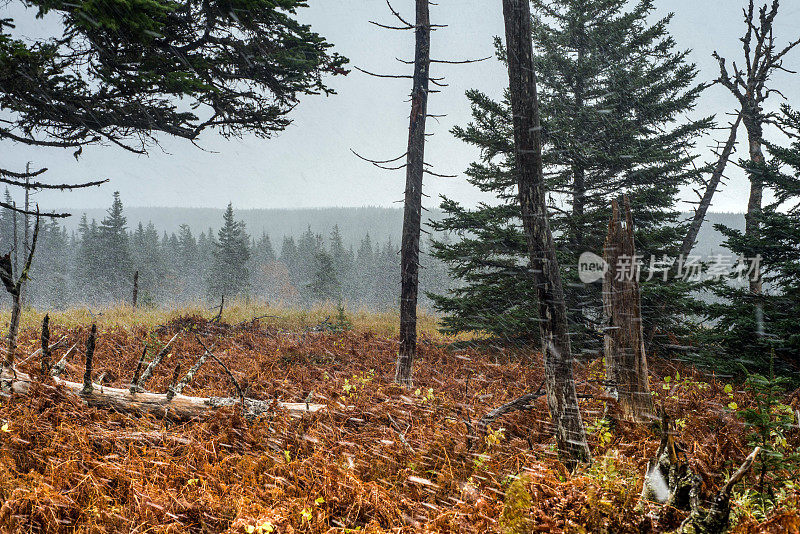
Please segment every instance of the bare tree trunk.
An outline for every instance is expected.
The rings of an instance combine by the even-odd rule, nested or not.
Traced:
[[[762,209],[763,185],[759,177],[750,175],[751,184],[745,220],[745,236],[752,238],[757,238],[760,230],[758,219]],[[762,146],[763,126],[758,117],[749,110],[743,111],[745,127],[748,133],[749,153],[751,162],[755,165],[762,165],[765,160]],[[761,277],[756,276],[750,278],[749,284],[751,293],[760,295],[762,287]]]
[[[16,280],[14,279],[15,269],[11,264],[10,256],[7,255],[0,260],[0,277],[6,290],[11,296],[13,300],[12,312],[7,339],[7,351],[3,363],[0,367],[0,373],[7,371],[13,372],[17,346],[17,339],[22,308],[22,286],[28,279],[37,243],[39,228],[39,217],[38,212],[31,245],[24,268]]]
[[[23,250],[24,255],[28,253],[30,246],[29,236],[30,230],[30,162],[27,162],[26,167],[26,179],[24,207],[25,212],[24,217]],[[21,287],[20,306],[23,307],[25,305],[27,281],[23,281]]]
[[[586,440],[575,389],[572,365],[572,358],[563,290],[554,243],[548,220],[543,172],[541,137],[536,80],[532,59],[531,14],[528,0],[503,0],[511,104],[513,116],[516,169],[523,224],[527,240],[531,265],[535,274],[545,368],[545,383],[550,414],[556,427],[556,441],[561,457],[569,464],[590,460],[590,454]]]
[[[728,162],[736,143],[737,131],[742,119],[742,114],[739,113],[736,120],[732,126],[729,137],[721,153],[706,187],[705,191],[695,212],[691,223],[680,249],[680,256],[685,257],[689,255],[695,244],[700,230],[703,223],[712,199],[719,185]]]
[[[612,201],[612,215],[604,248],[604,259],[609,268],[603,278],[603,305],[606,328],[604,335],[607,386],[617,399],[621,419],[636,422],[646,422],[655,419],[655,412],[649,387],[648,370],[644,345],[639,284],[635,270],[623,272],[616,268],[622,258],[631,263],[635,257],[635,250],[632,215],[628,198],[623,196],[624,226],[620,214],[620,208],[616,200]]]
[[[133,282],[133,287],[132,304],[133,308],[137,308],[138,294],[138,287],[139,271],[137,270],[134,275]]]
[[[13,254],[14,258],[13,263],[13,267],[14,273],[19,273],[19,246],[18,233],[17,212],[13,210],[13,217],[12,221],[13,227]],[[14,202],[12,207],[16,208],[16,203]]]
[[[16,357],[17,345],[17,341],[20,319],[22,311],[22,297],[20,292],[12,295],[13,300],[12,305],[12,311],[9,328],[7,336],[7,350],[3,365],[4,370],[13,368],[14,362]]]
[[[415,66],[414,70],[407,158],[404,210],[401,251],[400,343],[395,379],[400,385],[411,386],[413,362],[416,355],[417,323],[418,276],[419,268],[419,247],[421,227],[422,191],[424,168],[425,129],[426,125],[430,59],[430,36],[431,30],[428,0],[416,0],[416,27]]]

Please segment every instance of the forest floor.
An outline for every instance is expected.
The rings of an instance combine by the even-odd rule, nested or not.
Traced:
[[[659,532],[677,528],[685,514],[648,503],[636,511],[646,467],[659,445],[660,435],[648,427],[620,424],[612,428],[603,421],[604,406],[601,400],[581,400],[594,462],[571,473],[558,461],[544,399],[537,400],[536,409],[505,416],[484,436],[472,436],[469,429],[484,413],[538,386],[542,380],[541,356],[501,347],[463,348],[435,333],[430,319],[420,342],[421,356],[415,366],[415,389],[405,391],[392,383],[397,343],[386,320],[355,317],[353,330],[312,332],[307,328],[317,316],[267,318],[241,322],[226,314],[222,324],[178,313],[129,320],[124,311],[100,316],[93,373],[107,385],[127,386],[145,343],[158,347],[180,332],[167,357],[147,386],[148,391],[166,392],[177,362],[186,370],[203,350],[193,335],[201,335],[236,376],[249,397],[326,404],[326,411],[295,418],[282,411],[247,422],[235,408],[221,409],[206,420],[174,425],[151,416],[137,416],[84,407],[82,402],[42,383],[30,397],[3,398],[0,407],[0,532],[222,532],[246,533],[409,532]],[[677,422],[678,439],[708,492],[718,487],[753,449],[747,441],[748,430],[736,412],[754,404],[753,395],[740,384],[717,380],[678,363],[652,359],[651,384],[657,400]],[[769,473],[778,480],[768,511],[754,491],[758,483],[757,469],[735,490],[731,532],[800,532],[800,482],[796,473]],[[189,395],[230,395],[232,385],[221,367],[208,361],[183,393]],[[52,339],[84,345],[92,317],[73,314],[52,317]],[[599,359],[576,369],[580,393],[598,392],[604,371]],[[21,334],[21,360],[39,348],[38,314],[30,313]],[[81,351],[71,357],[65,377],[80,382],[84,371]],[[800,429],[787,433],[786,450],[800,447]],[[796,410],[800,405],[799,390],[779,400]],[[34,374],[39,362],[34,356],[20,368]]]

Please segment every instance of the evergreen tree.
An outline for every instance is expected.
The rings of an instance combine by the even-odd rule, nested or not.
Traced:
[[[202,277],[200,261],[200,246],[194,237],[188,224],[182,224],[179,228],[177,251],[178,273],[180,273],[181,288],[177,295],[178,299],[184,301],[191,301],[199,298],[202,294],[201,285]]]
[[[330,235],[330,253],[337,282],[339,294],[335,297],[338,299],[344,299],[346,295],[353,293],[354,280],[352,274],[354,258],[351,250],[345,248],[338,224],[335,224]]]
[[[269,235],[263,232],[261,237],[253,244],[253,256],[256,261],[260,263],[270,263],[276,260],[276,257]]]
[[[105,301],[109,303],[125,301],[130,299],[132,289],[133,267],[133,262],[130,251],[126,224],[127,220],[123,213],[123,206],[119,192],[114,192],[112,205],[107,211],[107,215],[101,222],[98,228],[98,261],[93,274],[97,284]]]
[[[337,301],[341,300],[341,285],[337,273],[333,256],[324,250],[320,250],[316,255],[315,262],[315,270],[311,280],[307,287],[311,299],[315,301]]]
[[[704,343],[710,343],[715,369],[723,369],[730,372],[741,372],[743,366],[750,372],[767,374],[770,369],[770,357],[774,350],[776,371],[797,373],[800,368],[800,330],[797,325],[800,314],[800,140],[800,114],[786,107],[783,113],[784,129],[795,134],[795,141],[788,149],[765,143],[772,160],[762,164],[743,161],[751,177],[771,193],[774,200],[757,215],[761,234],[753,238],[745,233],[719,224],[715,227],[727,237],[724,245],[737,257],[746,260],[733,266],[733,275],[737,280],[727,280],[714,286],[714,293],[724,301],[709,305],[709,317],[715,322],[709,338],[703,337]],[[762,281],[764,291],[760,294],[751,292],[749,282],[759,275]]]
[[[338,224],[335,224],[331,232],[330,239],[330,252],[336,272],[340,279],[346,277],[352,266],[352,262],[353,258],[346,248],[345,248]]]
[[[392,308],[396,306],[399,298],[400,276],[400,260],[399,251],[390,238],[383,246],[379,253],[375,254],[375,275],[373,282],[372,292],[373,297],[372,301],[377,308],[382,310]]]
[[[248,246],[249,238],[245,232],[245,226],[243,222],[235,220],[232,206],[230,202],[223,217],[224,223],[218,234],[218,238],[213,254],[213,259],[208,278],[208,287],[210,296],[217,298],[222,296],[231,297],[242,294],[248,289],[250,284],[247,263],[250,256],[250,251]]]
[[[676,121],[693,108],[703,86],[695,85],[696,68],[686,61],[688,53],[677,51],[667,28],[670,16],[649,24],[647,19],[653,10],[653,0],[641,0],[626,12],[626,0],[534,0],[533,34],[544,138],[544,164],[553,208],[550,224],[555,232],[574,332],[591,327],[600,319],[600,287],[580,285],[577,278],[577,258],[584,250],[601,254],[612,199],[626,193],[631,201],[637,234],[637,253],[647,257],[676,253],[683,233],[675,207],[679,188],[698,178],[690,156],[697,136],[711,126],[711,119]],[[526,305],[534,295],[516,196],[510,111],[507,99],[497,103],[479,91],[468,91],[474,120],[467,128],[455,127],[455,136],[482,149],[481,160],[468,168],[468,180],[481,191],[494,193],[501,202],[468,210],[449,198],[443,199],[444,220],[433,223],[434,230],[450,232],[458,239],[450,244],[434,243],[433,254],[449,265],[451,275],[463,283],[450,294],[433,297],[437,308],[446,313],[445,328],[452,331],[481,329],[502,337],[536,337],[538,322]],[[685,284],[643,283],[643,300],[648,332],[675,330],[675,318],[690,309]],[[576,339],[577,348],[586,347],[587,339]],[[504,60],[504,51],[498,42],[498,56]]]
[[[162,301],[167,290],[166,285],[166,279],[167,270],[159,241],[158,233],[151,220],[145,228],[140,221],[131,239],[131,248],[134,265],[134,270],[139,272],[138,282],[139,286],[139,303],[146,305]]]
[[[141,150],[163,133],[193,140],[205,129],[217,129],[224,137],[250,132],[266,139],[292,122],[286,117],[303,95],[334,92],[323,82],[326,75],[347,74],[343,68],[347,60],[330,51],[332,45],[297,19],[297,10],[308,6],[303,0],[255,0],[235,5],[225,1],[150,1],[133,4],[112,2],[60,2],[29,0],[14,3],[14,8],[0,22],[0,92],[4,115],[0,138],[20,141],[19,132],[26,132],[24,141],[27,145],[80,147],[105,140],[124,146],[136,145]],[[53,33],[21,38],[14,35],[15,17],[30,8],[39,17],[49,16]]]
[[[0,213],[0,254],[3,255],[13,250],[15,245],[14,240],[14,218],[16,215],[14,211],[3,207]],[[8,205],[13,205],[13,199],[7,187],[4,193],[4,203]]]
[[[376,281],[375,251],[373,247],[371,238],[368,232],[361,241],[355,256],[355,261],[352,273],[353,280],[351,293],[349,297],[354,303],[361,306],[365,306],[370,303]]]
[[[301,295],[306,305],[314,300],[314,296],[309,289],[319,268],[320,253],[324,252],[323,239],[321,235],[314,233],[309,225],[306,230],[299,238],[297,244],[297,255],[295,275],[297,281],[297,285],[301,290]]]
[[[41,309],[65,309],[70,302],[70,279],[72,262],[69,250],[69,241],[65,230],[54,220],[42,220],[37,241],[36,258],[32,265],[28,290],[28,299],[27,303]]]
[[[100,252],[99,233],[96,221],[92,219],[91,223],[88,222],[85,212],[81,218],[78,228],[78,238],[79,244],[74,266],[74,277],[76,298],[77,302],[88,304],[97,303],[102,297],[102,292],[95,282],[95,274],[100,268],[101,257]]]
[[[253,238],[252,252],[249,264],[249,269],[251,273],[253,296],[263,301],[268,302],[280,298],[280,288],[287,281],[278,275],[284,271],[278,269],[275,252],[270,239],[266,232],[262,232],[261,236],[257,241]]]

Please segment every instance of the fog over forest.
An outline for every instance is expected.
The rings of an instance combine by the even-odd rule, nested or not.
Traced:
[[[358,308],[386,311],[397,306],[400,233],[403,214],[400,208],[363,207],[359,208],[272,209],[233,210],[235,219],[247,236],[247,258],[232,280],[215,286],[214,249],[226,216],[224,209],[202,208],[124,207],[119,215],[110,208],[79,209],[61,225],[55,221],[43,228],[37,260],[32,269],[29,304],[46,309],[60,309],[76,305],[105,306],[127,301],[133,295],[133,275],[138,271],[137,282],[143,304],[176,306],[217,301],[226,293],[228,298],[245,298],[268,304],[306,306],[334,301]],[[441,210],[429,210],[422,223],[431,233],[421,246],[420,307],[436,313],[428,293],[446,295],[449,289],[460,284],[442,261],[431,255],[431,239],[450,241],[454,236],[433,230],[430,223],[443,217]],[[743,225],[743,214],[710,213],[694,251],[706,257],[723,252],[721,234],[713,228],[716,223],[737,228]],[[6,210],[0,217],[0,254],[13,252],[15,216]],[[112,226],[121,224],[125,240],[103,242],[103,220]],[[16,216],[18,246],[23,249],[25,217]],[[109,221],[121,215],[125,220]]]

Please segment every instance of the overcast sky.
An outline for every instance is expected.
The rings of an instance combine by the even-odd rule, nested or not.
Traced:
[[[293,125],[269,141],[250,138],[226,140],[208,132],[199,140],[204,152],[188,142],[167,138],[147,156],[137,156],[109,146],[87,147],[76,163],[71,150],[33,149],[9,143],[3,144],[3,168],[22,169],[27,161],[51,169],[47,176],[51,181],[72,182],[109,178],[111,183],[96,189],[71,193],[41,193],[36,197],[43,209],[58,207],[82,208],[109,205],[112,191],[119,190],[127,206],[224,207],[230,200],[237,208],[266,208],[379,205],[390,206],[403,197],[404,173],[381,171],[358,159],[350,152],[351,148],[368,157],[390,160],[406,151],[409,81],[376,79],[355,71],[329,80],[338,95],[305,97],[293,114]],[[448,117],[430,121],[426,159],[443,174],[459,174],[459,178],[426,178],[427,206],[438,205],[437,195],[445,194],[470,206],[487,199],[464,180],[463,171],[477,156],[476,150],[453,138],[449,131],[454,124],[465,125],[470,117],[465,91],[474,87],[497,97],[506,83],[506,71],[495,58],[479,64],[432,67],[434,76],[446,75],[450,86],[431,97],[429,112]],[[413,55],[413,33],[382,30],[367,21],[392,22],[384,0],[313,0],[300,17],[331,42],[357,66],[376,72],[405,73],[411,69],[396,62],[395,57],[410,59]],[[710,53],[715,49],[732,60],[741,55],[742,7],[747,0],[656,0],[657,17],[676,12],[670,28],[681,48],[692,49],[691,59],[699,65],[702,80],[712,80],[718,71]],[[450,25],[433,34],[432,57],[459,60],[493,55],[493,37],[504,33],[500,0],[440,0],[432,9],[432,22]],[[715,196],[713,211],[744,211],[748,187],[742,174],[732,171],[731,182]],[[800,1],[784,0],[775,31],[781,45],[800,36]],[[715,87],[706,92],[694,116],[721,114],[735,110],[735,101],[723,88]],[[800,107],[800,78],[782,74],[773,81],[796,107]],[[412,0],[394,0],[393,5],[409,18],[413,17]],[[800,49],[786,59],[786,67],[800,68]],[[33,34],[38,28],[21,24],[18,31]],[[17,1],[1,10],[18,15]]]

